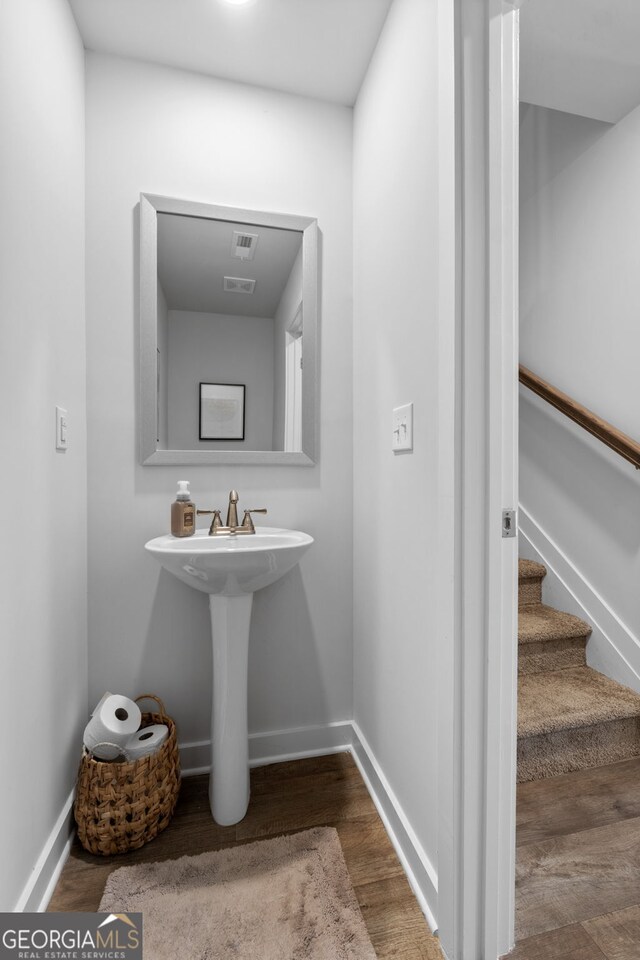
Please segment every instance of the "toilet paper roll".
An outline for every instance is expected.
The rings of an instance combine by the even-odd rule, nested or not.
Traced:
[[[83,742],[88,751],[103,760],[113,760],[126,752],[124,748],[129,738],[138,730],[141,720],[141,711],[135,702],[126,697],[108,694],[104,696],[96,707],[92,716],[84,731]]]
[[[99,711],[106,699],[112,696],[110,691],[105,692],[100,700],[96,706],[91,712],[91,716],[93,716]]]
[[[151,755],[156,752],[167,739],[169,735],[169,731],[167,726],[163,724],[153,724],[138,730],[133,736],[129,738],[124,746],[123,751],[129,759],[133,761]]]

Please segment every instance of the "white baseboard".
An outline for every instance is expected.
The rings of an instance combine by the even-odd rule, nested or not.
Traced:
[[[421,909],[433,933],[437,932],[437,922],[436,918],[438,881],[437,873],[423,849],[412,827],[363,734],[354,721],[351,752],[358,767],[404,870]]]
[[[413,829],[359,726],[349,720],[249,735],[250,766],[255,766],[339,752],[351,752],[384,825],[431,930],[436,932],[437,873],[425,853]],[[17,912],[46,910],[57,881],[68,855],[73,837],[73,823],[72,808],[74,796],[71,792],[15,908]],[[209,741],[181,744],[180,749],[183,777],[209,772]]]
[[[587,645],[587,663],[596,670],[640,693],[640,640],[615,613],[600,594],[524,507],[520,504],[519,515],[521,537],[521,554],[529,559],[539,560],[547,567],[548,573],[543,583],[543,595],[545,602],[582,618],[592,626],[592,634]]]
[[[332,723],[250,735],[249,740],[250,766],[255,766],[347,751],[352,754],[431,930],[436,932],[437,873],[425,853],[370,747],[358,726],[350,721]],[[209,772],[209,740],[180,745],[181,761],[184,777]]]
[[[251,767],[314,756],[326,755],[350,750],[353,735],[351,721],[338,721],[328,723],[253,734],[249,734],[249,763]],[[210,768],[210,740],[180,744],[180,759],[183,777],[209,773]]]
[[[75,830],[75,825],[72,812],[75,789],[69,795],[22,892],[13,912],[42,912],[46,911],[54,889],[70,850]]]

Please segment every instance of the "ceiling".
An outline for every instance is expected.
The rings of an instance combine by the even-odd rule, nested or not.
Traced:
[[[529,103],[613,123],[619,120],[640,103],[640,0],[527,0],[520,9],[521,51],[520,99]]]
[[[302,232],[233,222],[158,213],[158,276],[169,310],[175,310],[270,318],[274,316],[302,242]],[[232,255],[233,233],[237,231],[258,235],[253,259],[245,262]],[[224,276],[256,280],[254,294],[224,292]]]
[[[124,56],[347,105],[354,104],[392,0],[254,0],[243,6],[232,6],[221,0],[70,0],[86,49]]]
[[[392,0],[252,0],[244,6],[232,6],[221,0],[69,0],[87,49],[143,60],[347,105],[355,101]],[[521,6],[521,101],[610,122],[619,120],[640,103],[640,0],[528,0]]]

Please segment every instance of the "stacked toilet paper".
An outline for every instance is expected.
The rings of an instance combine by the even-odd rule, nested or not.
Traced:
[[[135,702],[126,697],[106,692],[97,705],[85,729],[83,739],[84,745],[88,752],[100,760],[111,761],[124,757],[128,762],[154,754],[167,739],[169,734],[167,726],[163,724],[154,724],[140,729],[142,716],[139,708]]]

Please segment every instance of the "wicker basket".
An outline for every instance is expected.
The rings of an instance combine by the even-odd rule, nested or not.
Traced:
[[[157,723],[165,723],[169,730],[168,740],[153,755],[131,762],[105,762],[94,759],[85,750],[80,763],[74,809],[79,839],[85,849],[93,854],[108,856],[139,848],[154,838],[168,826],[174,811],[180,788],[180,768],[175,723],[167,714],[161,700],[153,695],[140,695],[135,701],[150,699],[157,703],[160,713],[142,713],[142,727]]]

